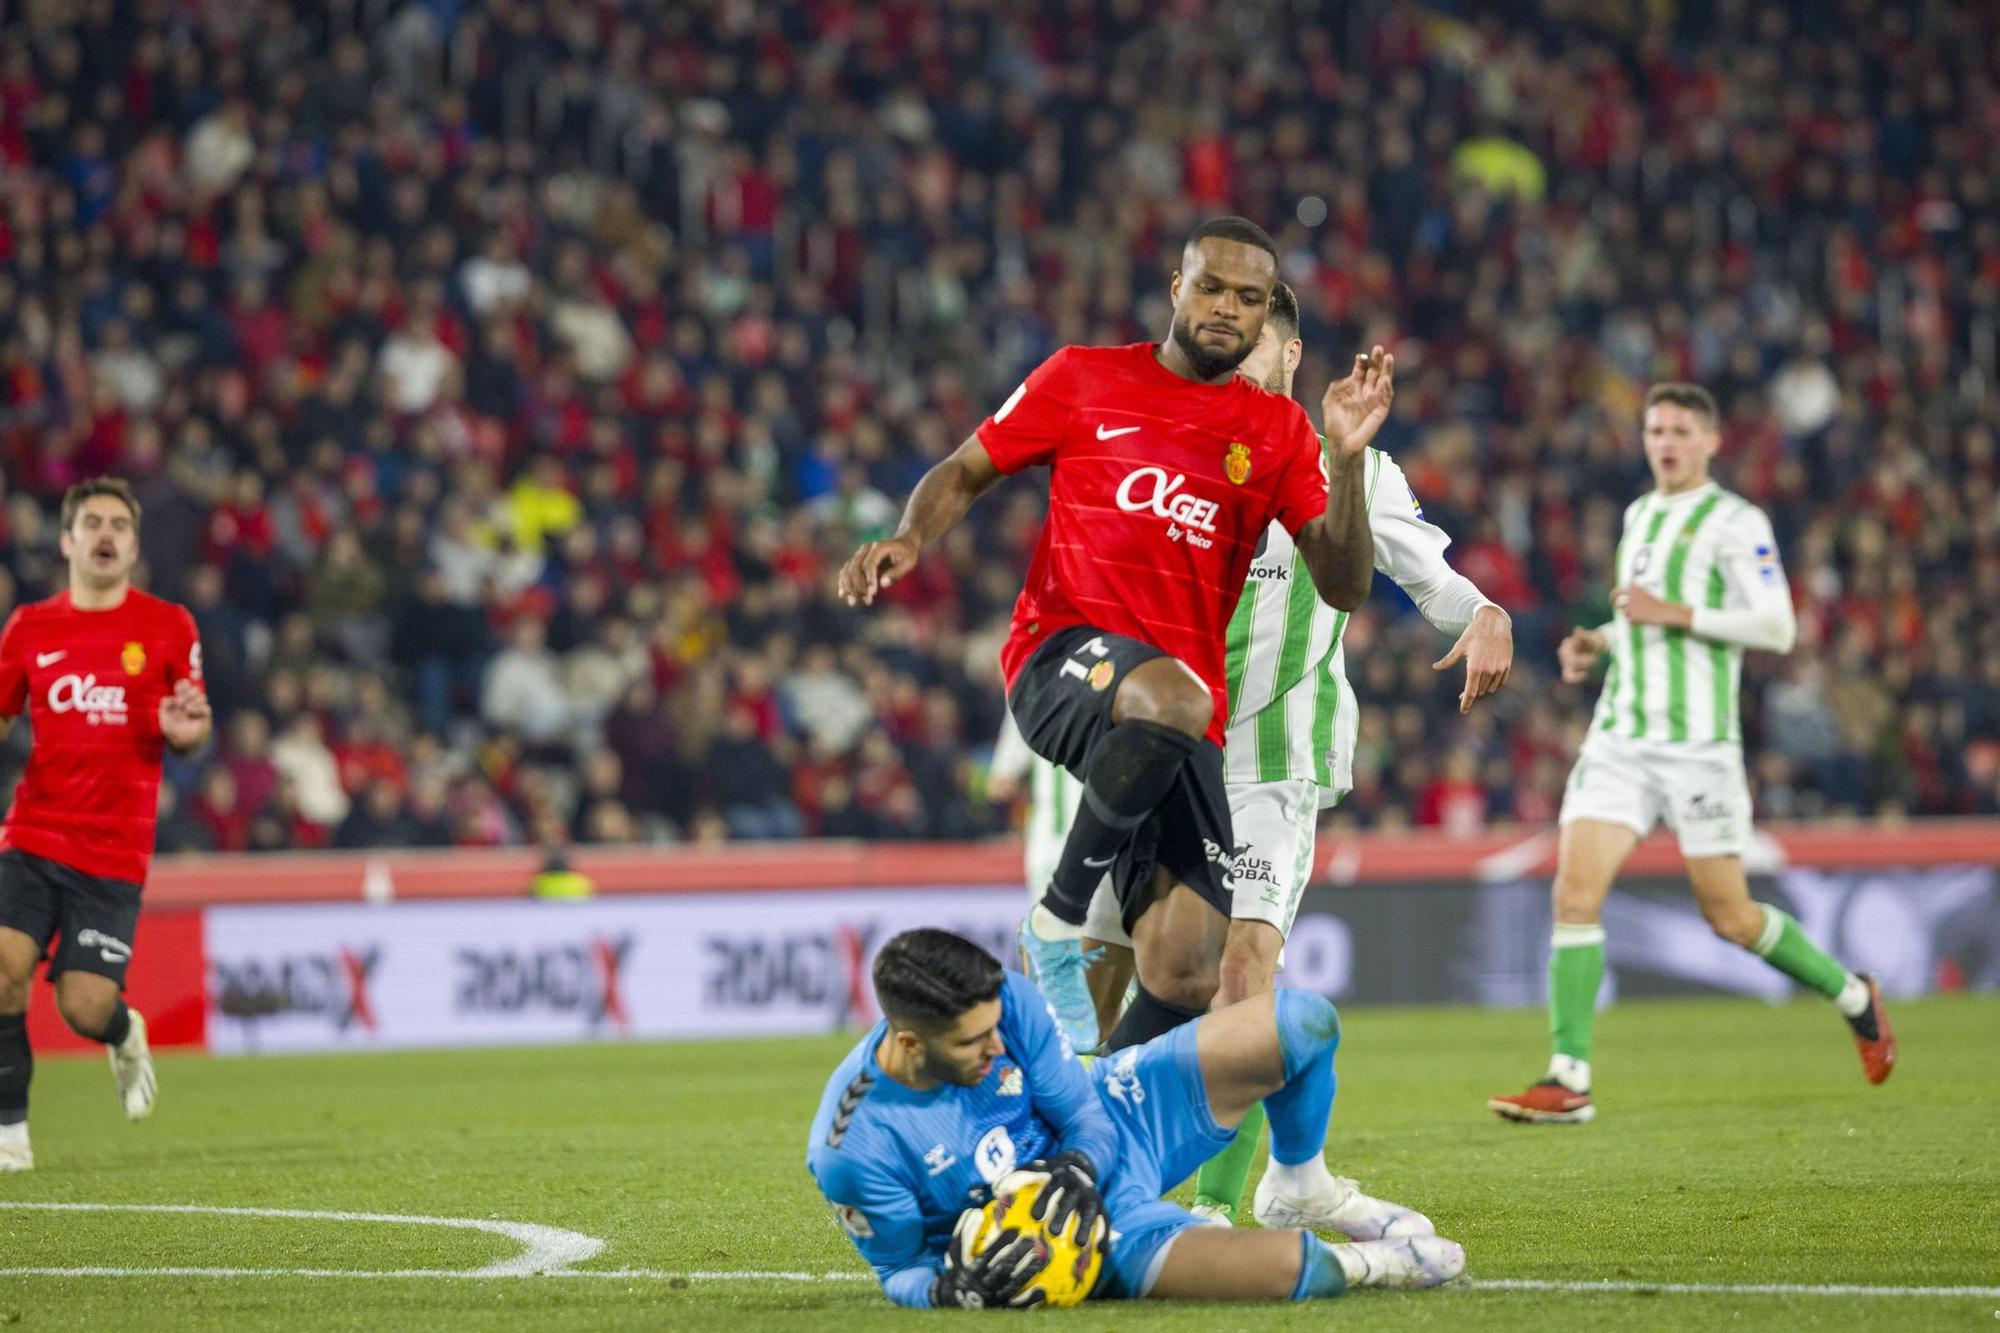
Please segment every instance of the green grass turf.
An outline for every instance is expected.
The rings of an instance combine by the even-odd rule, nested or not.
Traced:
[[[1516,1089],[1541,1065],[1541,1016],[1448,1009],[1349,1011],[1330,1159],[1376,1192],[1421,1208],[1467,1248],[1474,1276],[1662,1282],[2000,1286],[2000,998],[1938,998],[1896,1007],[1904,1064],[1884,1088],[1866,1086],[1840,1022],[1817,1001],[1772,1008],[1745,1001],[1624,1003],[1603,1017],[1598,1037],[1599,1123],[1578,1129],[1508,1126],[1482,1108],[1487,1095]],[[591,1268],[854,1271],[860,1265],[802,1168],[803,1137],[823,1081],[850,1039],[226,1060],[163,1058],[159,1114],[139,1127],[121,1122],[102,1061],[45,1060],[37,1075],[33,1119],[38,1170],[0,1180],[0,1200],[188,1203],[488,1217],[569,1227],[610,1242]],[[871,1283],[0,1276],[0,1323],[25,1329],[240,1326],[303,1328],[868,1328],[959,1316],[894,1311]],[[1448,1291],[1358,1294],[1335,1306],[1100,1306],[1034,1316],[1077,1328],[1316,1329],[1334,1320],[1374,1328],[1996,1328],[2000,1299]],[[517,1252],[511,1241],[485,1234],[380,1224],[0,1210],[0,1266],[471,1268]]]

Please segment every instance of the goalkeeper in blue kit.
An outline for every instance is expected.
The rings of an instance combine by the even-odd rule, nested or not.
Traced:
[[[1044,1294],[1030,1288],[1050,1252],[1006,1232],[976,1257],[950,1242],[963,1212],[984,1206],[997,1182],[1021,1169],[1043,1174],[1037,1217],[1050,1235],[1090,1236],[1100,1216],[1110,1225],[1102,1274],[1093,1295],[1208,1300],[1307,1299],[1340,1295],[1351,1286],[1429,1287],[1462,1274],[1465,1258],[1458,1244],[1432,1234],[1331,1244],[1308,1231],[1216,1229],[1160,1197],[1230,1141],[1244,1113],[1261,1101],[1270,1117],[1272,1170],[1305,1182],[1328,1172],[1321,1155],[1336,1087],[1333,1060],[1340,1028],[1332,1003],[1297,989],[1260,994],[1084,1068],[1061,1034],[1042,994],[978,946],[946,931],[923,929],[896,935],[874,961],[873,983],[884,1017],[841,1062],[826,1086],[810,1132],[806,1161],[824,1196],[893,1301],[906,1307],[1031,1305]]]

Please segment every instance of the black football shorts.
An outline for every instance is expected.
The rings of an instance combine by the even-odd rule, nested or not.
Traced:
[[[11,848],[0,852],[0,925],[28,935],[51,961],[46,972],[50,980],[71,969],[105,976],[123,987],[139,915],[141,885],[95,876],[56,861]],[[50,941],[60,937],[51,957]]]

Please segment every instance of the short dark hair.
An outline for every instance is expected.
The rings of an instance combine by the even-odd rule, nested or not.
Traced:
[[[61,503],[59,518],[59,530],[68,531],[81,508],[88,499],[100,496],[108,496],[118,499],[127,507],[131,515],[135,532],[140,528],[142,509],[130,484],[121,478],[102,476],[76,482],[66,490]]]
[[[1718,407],[1712,394],[1704,388],[1695,384],[1678,382],[1666,382],[1653,385],[1646,394],[1645,405],[1648,409],[1662,403],[1683,407],[1701,416],[1709,430],[1716,430],[1720,420]]]
[[[872,978],[878,1004],[894,1027],[912,1029],[927,1035],[949,1027],[972,1006],[998,997],[1004,980],[1003,967],[990,953],[966,938],[941,929],[923,928],[903,932],[887,942],[874,960]]]
[[[1276,283],[1267,307],[1266,322],[1273,326],[1277,337],[1282,343],[1300,335],[1301,315],[1296,292],[1282,280]]]
[[[1186,245],[1191,247],[1206,239],[1215,238],[1228,240],[1261,249],[1270,255],[1275,263],[1279,257],[1275,243],[1266,231],[1252,221],[1239,216],[1220,216],[1202,223],[1189,236]]]

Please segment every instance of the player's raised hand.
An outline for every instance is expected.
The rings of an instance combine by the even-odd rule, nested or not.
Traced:
[[[1045,1269],[1053,1257],[1050,1248],[1033,1235],[1023,1235],[1011,1229],[1002,1231],[976,1256],[967,1254],[983,1220],[979,1209],[967,1209],[962,1215],[946,1252],[943,1268],[933,1282],[931,1294],[933,1307],[972,1309],[1034,1306],[1047,1297],[1040,1288],[1023,1296],[1023,1288]]]
[[[158,717],[161,732],[168,744],[178,750],[191,749],[206,739],[211,725],[212,714],[207,696],[188,679],[176,681],[174,692],[161,700]]]
[[[1351,375],[1328,386],[1322,398],[1322,419],[1327,438],[1341,457],[1357,457],[1371,442],[1388,416],[1393,400],[1394,357],[1378,344],[1367,355],[1357,355]]]
[[[837,581],[838,595],[849,605],[871,605],[877,593],[914,568],[921,547],[914,539],[906,536],[896,536],[863,544],[842,568]]]
[[[1572,629],[1559,646],[1558,655],[1562,682],[1575,684],[1585,681],[1608,645],[1607,635],[1597,629],[1578,627]]]
[[[1498,691],[1509,678],[1513,653],[1510,617],[1497,606],[1483,606],[1476,612],[1470,624],[1444,658],[1432,664],[1435,671],[1445,671],[1463,659],[1466,666],[1466,676],[1459,702],[1461,714],[1467,713],[1475,702]]]

